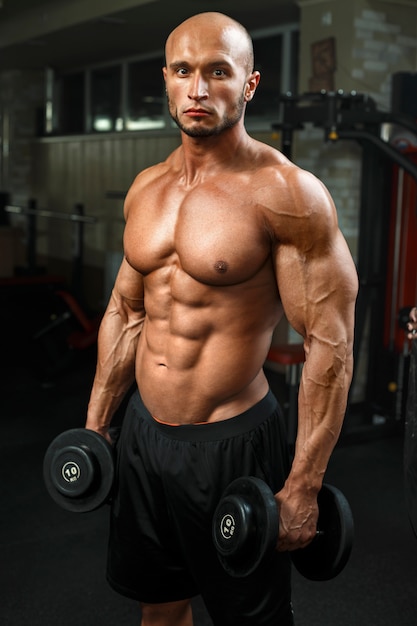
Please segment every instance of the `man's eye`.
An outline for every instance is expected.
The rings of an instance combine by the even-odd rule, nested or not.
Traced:
[[[177,74],[182,75],[186,75],[188,72],[189,71],[185,68],[178,68],[177,73]]]
[[[220,77],[225,75],[225,71],[221,69],[217,69],[213,71],[215,76],[219,76]]]

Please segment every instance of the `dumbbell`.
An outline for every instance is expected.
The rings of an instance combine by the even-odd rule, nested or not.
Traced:
[[[109,500],[114,480],[114,451],[110,443],[102,436],[94,431],[82,428],[76,428],[64,432],[57,436],[50,444],[45,454],[43,466],[44,481],[48,492],[55,502],[68,511],[83,513],[95,510]]]
[[[278,540],[279,516],[277,503],[271,490],[265,482],[256,477],[242,477],[233,481],[224,492],[214,514],[212,528],[213,541],[221,564],[230,575],[236,577],[245,577],[253,572],[273,554]],[[318,495],[319,516],[316,536],[308,546],[291,552],[292,561],[298,572],[309,580],[318,581],[330,580],[338,575],[346,565],[352,551],[354,527],[352,513],[348,502],[340,490],[333,486],[324,483]]]

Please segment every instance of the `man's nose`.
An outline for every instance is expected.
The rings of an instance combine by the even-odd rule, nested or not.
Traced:
[[[199,101],[208,97],[208,86],[207,82],[200,74],[196,74],[192,81],[190,86],[190,90],[188,96],[190,99]]]

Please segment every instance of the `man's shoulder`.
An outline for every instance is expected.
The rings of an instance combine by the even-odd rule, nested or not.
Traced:
[[[258,206],[263,207],[265,218],[275,233],[279,233],[280,238],[286,238],[290,235],[299,236],[303,230],[310,238],[313,231],[320,236],[334,231],[337,221],[334,203],[325,185],[316,175],[290,161],[283,154],[271,147],[267,146],[260,149],[259,167],[255,170],[256,182],[253,186]]]
[[[322,181],[314,174],[291,161],[281,152],[275,148],[264,143],[258,141],[253,145],[257,147],[258,155],[257,160],[258,167],[256,173],[261,179],[264,178],[272,185],[279,184],[282,189],[288,189],[292,196],[307,196],[311,194],[317,194],[322,197],[329,195]]]
[[[259,184],[263,188],[269,188],[270,192],[278,191],[282,193],[288,192],[293,197],[294,192],[311,191],[312,188],[322,188],[322,183],[311,173],[291,161],[281,152],[275,148],[266,144],[257,141],[254,145],[254,152],[255,156],[252,160],[252,171]]]

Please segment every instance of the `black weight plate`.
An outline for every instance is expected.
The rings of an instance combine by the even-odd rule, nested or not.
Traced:
[[[324,484],[318,495],[319,514],[318,525],[318,534],[315,538],[307,547],[291,553],[293,563],[300,574],[312,581],[322,581],[329,580],[337,576],[344,568],[350,556],[353,543],[354,526],[352,513],[348,502],[342,492],[333,486]]]
[[[250,506],[245,498],[239,495],[233,493],[222,497],[216,512],[216,521],[214,539],[216,547],[220,555],[233,558],[243,553],[247,548],[247,544],[251,542],[255,531],[254,508]]]
[[[114,460],[112,447],[105,438],[94,431],[81,428],[76,428],[64,432],[57,436],[50,444],[45,454],[43,467],[44,479],[47,490],[55,502],[65,509],[74,512],[88,512],[99,508],[109,497],[112,488],[114,477]]]
[[[232,482],[225,491],[214,514],[213,523],[213,541],[218,553],[218,557],[223,567],[232,577],[244,577],[249,575],[274,551],[277,541],[279,520],[277,504],[271,490],[262,480],[254,477],[241,477]]]
[[[409,375],[408,392],[406,410],[404,440],[404,470],[405,492],[405,498],[408,516],[415,536],[417,537],[417,340],[413,340],[412,343],[409,370]]]
[[[55,488],[62,494],[67,497],[80,497],[88,492],[94,482],[96,474],[98,470],[97,463],[92,452],[89,448],[76,445],[64,445],[61,447],[62,441],[61,437],[59,441],[60,446],[55,449],[51,461],[51,479]]]

